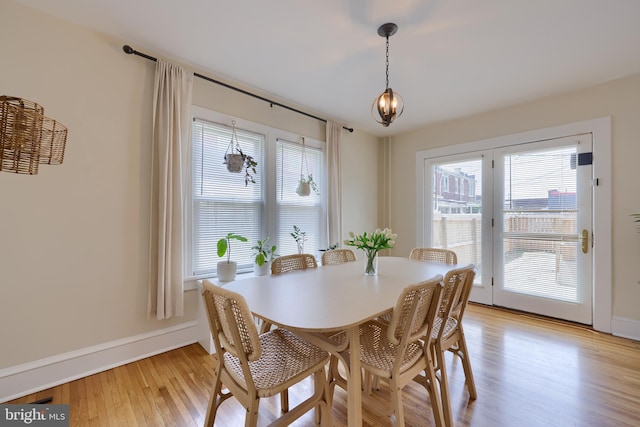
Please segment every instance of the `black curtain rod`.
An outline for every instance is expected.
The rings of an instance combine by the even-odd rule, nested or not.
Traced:
[[[249,92],[201,74],[193,72],[195,76],[208,81],[242,93],[269,103],[272,108],[275,105],[320,121],[326,123],[327,120],[310,114],[269,99]],[[157,62],[157,58],[148,55],[135,50],[128,45],[123,45],[123,51],[128,54],[133,54],[147,59],[152,61]],[[343,129],[353,133],[354,129],[343,126]]]

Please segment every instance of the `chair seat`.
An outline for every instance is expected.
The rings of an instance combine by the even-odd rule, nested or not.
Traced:
[[[260,340],[263,350],[261,357],[257,360],[248,362],[259,397],[269,397],[279,393],[300,381],[309,375],[309,369],[319,369],[329,361],[329,354],[318,347],[303,340],[296,335],[284,329],[280,328],[260,335]],[[234,379],[244,387],[246,387],[245,381],[240,360],[226,351],[224,355],[225,365]]]
[[[457,329],[458,321],[454,318],[449,317],[445,323],[445,329],[442,335],[442,338],[445,339],[452,335]],[[437,340],[441,329],[443,324],[443,319],[439,317],[434,321],[434,326],[432,332],[432,339]]]
[[[398,353],[397,346],[390,342],[387,336],[387,325],[373,321],[365,324],[360,327],[361,346],[361,362],[364,367],[372,373],[384,378],[389,376]],[[399,372],[403,372],[407,369],[415,365],[419,358],[423,357],[423,350],[420,342],[413,342],[408,344],[402,356],[403,358]]]
[[[396,427],[405,427],[402,390],[408,384],[415,381],[424,387],[429,395],[434,415],[435,424],[439,427],[443,425],[442,405],[437,388],[434,362],[431,351],[431,330],[440,305],[442,288],[442,275],[437,275],[431,279],[405,287],[396,300],[389,323],[372,320],[359,326],[360,361],[364,376],[363,387],[366,393],[363,397],[363,401],[367,400],[372,410],[387,416],[394,414]],[[390,395],[388,405],[369,399],[372,377],[384,379],[389,384]],[[337,357],[332,357],[329,369],[329,404],[336,385],[344,388],[348,387],[347,380],[339,373]],[[345,339],[344,331],[329,338],[336,343],[342,343]],[[353,353],[349,354],[349,358],[344,358],[345,354],[341,352],[342,361],[347,368]]]

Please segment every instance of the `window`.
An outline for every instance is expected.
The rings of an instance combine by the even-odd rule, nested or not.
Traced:
[[[277,235],[278,254],[289,254],[297,252],[296,242],[290,235],[295,224],[306,234],[307,239],[304,244],[305,253],[313,254],[321,247],[319,238],[323,236],[323,208],[320,195],[312,190],[308,196],[302,197],[298,195],[296,191],[301,175],[307,177],[307,172],[313,176],[314,181],[320,188],[322,176],[323,154],[322,150],[305,146],[305,155],[306,161],[303,162],[302,151],[302,145],[279,139],[276,145],[277,149],[276,160],[277,158],[276,201]]]
[[[245,186],[243,172],[237,173],[228,172],[223,161],[225,152],[231,140],[232,130],[229,126],[195,119],[192,128],[192,163],[193,178],[192,182],[193,220],[193,275],[200,276],[214,273],[216,265],[220,260],[217,256],[217,240],[231,232],[243,235],[253,242],[263,237],[263,227],[260,220],[264,215],[263,182],[260,172],[255,177],[255,184],[251,183]],[[252,156],[260,167],[264,164],[263,159],[264,135],[236,129],[238,143],[245,154]],[[239,269],[248,267],[252,264],[250,246],[233,240],[230,245],[233,258],[238,264]]]
[[[314,254],[326,244],[326,209],[322,190],[324,175],[324,144],[305,138],[306,154],[307,161],[303,168],[304,175],[311,174],[319,189],[319,195],[312,191],[308,197],[300,197],[296,192],[300,177],[302,160],[302,144],[296,141],[301,137],[284,131],[237,119],[236,130],[239,145],[244,153],[253,157],[258,164],[255,182],[245,186],[244,172],[230,173],[223,162],[232,136],[231,118],[199,107],[193,107],[194,115],[192,130],[192,160],[189,183],[191,199],[185,214],[186,228],[185,278],[215,277],[217,264],[222,259],[217,256],[217,241],[231,232],[247,237],[248,242],[231,241],[231,259],[237,262],[239,272],[252,270],[254,257],[251,248],[259,240],[269,235],[270,243],[277,244],[277,253],[281,255],[297,253],[296,243],[290,235],[295,224],[306,233],[305,252]]]
[[[449,177],[445,174],[443,173],[441,177],[441,194],[448,193],[449,193]]]

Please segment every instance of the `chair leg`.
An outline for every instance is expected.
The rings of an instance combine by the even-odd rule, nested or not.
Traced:
[[[372,374],[368,374],[368,375],[370,377],[369,384],[370,382],[369,387],[368,394],[371,394],[372,390],[379,390],[380,388],[380,378],[377,376]]]
[[[453,417],[451,408],[450,397],[448,386],[448,381],[446,369],[446,363],[444,355],[446,350],[436,345],[438,347],[436,352],[437,354],[437,365],[440,371],[440,390],[444,421],[446,426],[453,426]]]
[[[466,383],[471,400],[477,400],[477,392],[474,378],[471,366],[468,349],[463,331],[461,329],[461,335],[458,341],[458,345],[459,349],[457,353],[460,358],[461,358],[465,375]]]
[[[328,391],[327,400],[329,408],[331,408],[336,384],[336,381],[339,374],[338,369],[338,364],[339,362],[337,357],[332,355],[330,359],[327,376],[327,389]]]
[[[246,409],[247,411],[245,421],[245,427],[257,427],[258,415],[259,405],[260,399],[255,395],[250,401],[250,405]]]
[[[280,393],[281,409],[281,413],[285,413],[289,411],[289,407],[288,390],[285,390]]]
[[[315,419],[316,425],[319,425],[323,427],[328,427],[331,425],[330,420],[331,415],[330,412],[330,408],[327,404],[328,396],[328,387],[324,370],[323,369],[314,373],[314,394],[316,394],[320,388],[322,391],[322,397],[320,402],[316,405],[315,412]]]
[[[391,378],[389,382],[390,389],[391,393],[391,400],[394,411],[395,417],[395,426],[400,427],[404,427],[405,424],[404,421],[403,402],[402,397],[402,388],[399,386],[394,378]]]
[[[445,427],[444,421],[443,410],[440,392],[434,366],[434,361],[429,356],[428,364],[425,370],[426,384],[425,385],[428,391],[431,403],[436,427]]]
[[[370,395],[372,392],[373,385],[372,385],[376,378],[375,376],[364,371],[363,373],[364,375],[362,386],[363,390],[365,393]]]
[[[214,424],[218,406],[226,398],[223,398],[221,393],[222,389],[222,383],[220,379],[220,366],[215,366],[214,369],[213,387],[211,395],[209,401],[208,405],[207,412],[204,424],[205,427],[213,427]]]

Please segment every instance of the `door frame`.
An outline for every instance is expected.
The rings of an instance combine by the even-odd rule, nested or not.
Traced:
[[[593,247],[592,301],[593,307],[593,329],[611,334],[612,314],[612,188],[611,116],[600,118],[535,130],[448,146],[418,151],[415,158],[416,182],[416,239],[415,246],[425,246],[424,236],[428,226],[425,222],[425,208],[430,204],[426,198],[424,185],[426,172],[424,166],[426,160],[474,151],[488,150],[512,145],[587,133],[591,133],[593,142],[593,175],[595,179],[593,197],[593,236],[596,243]]]

